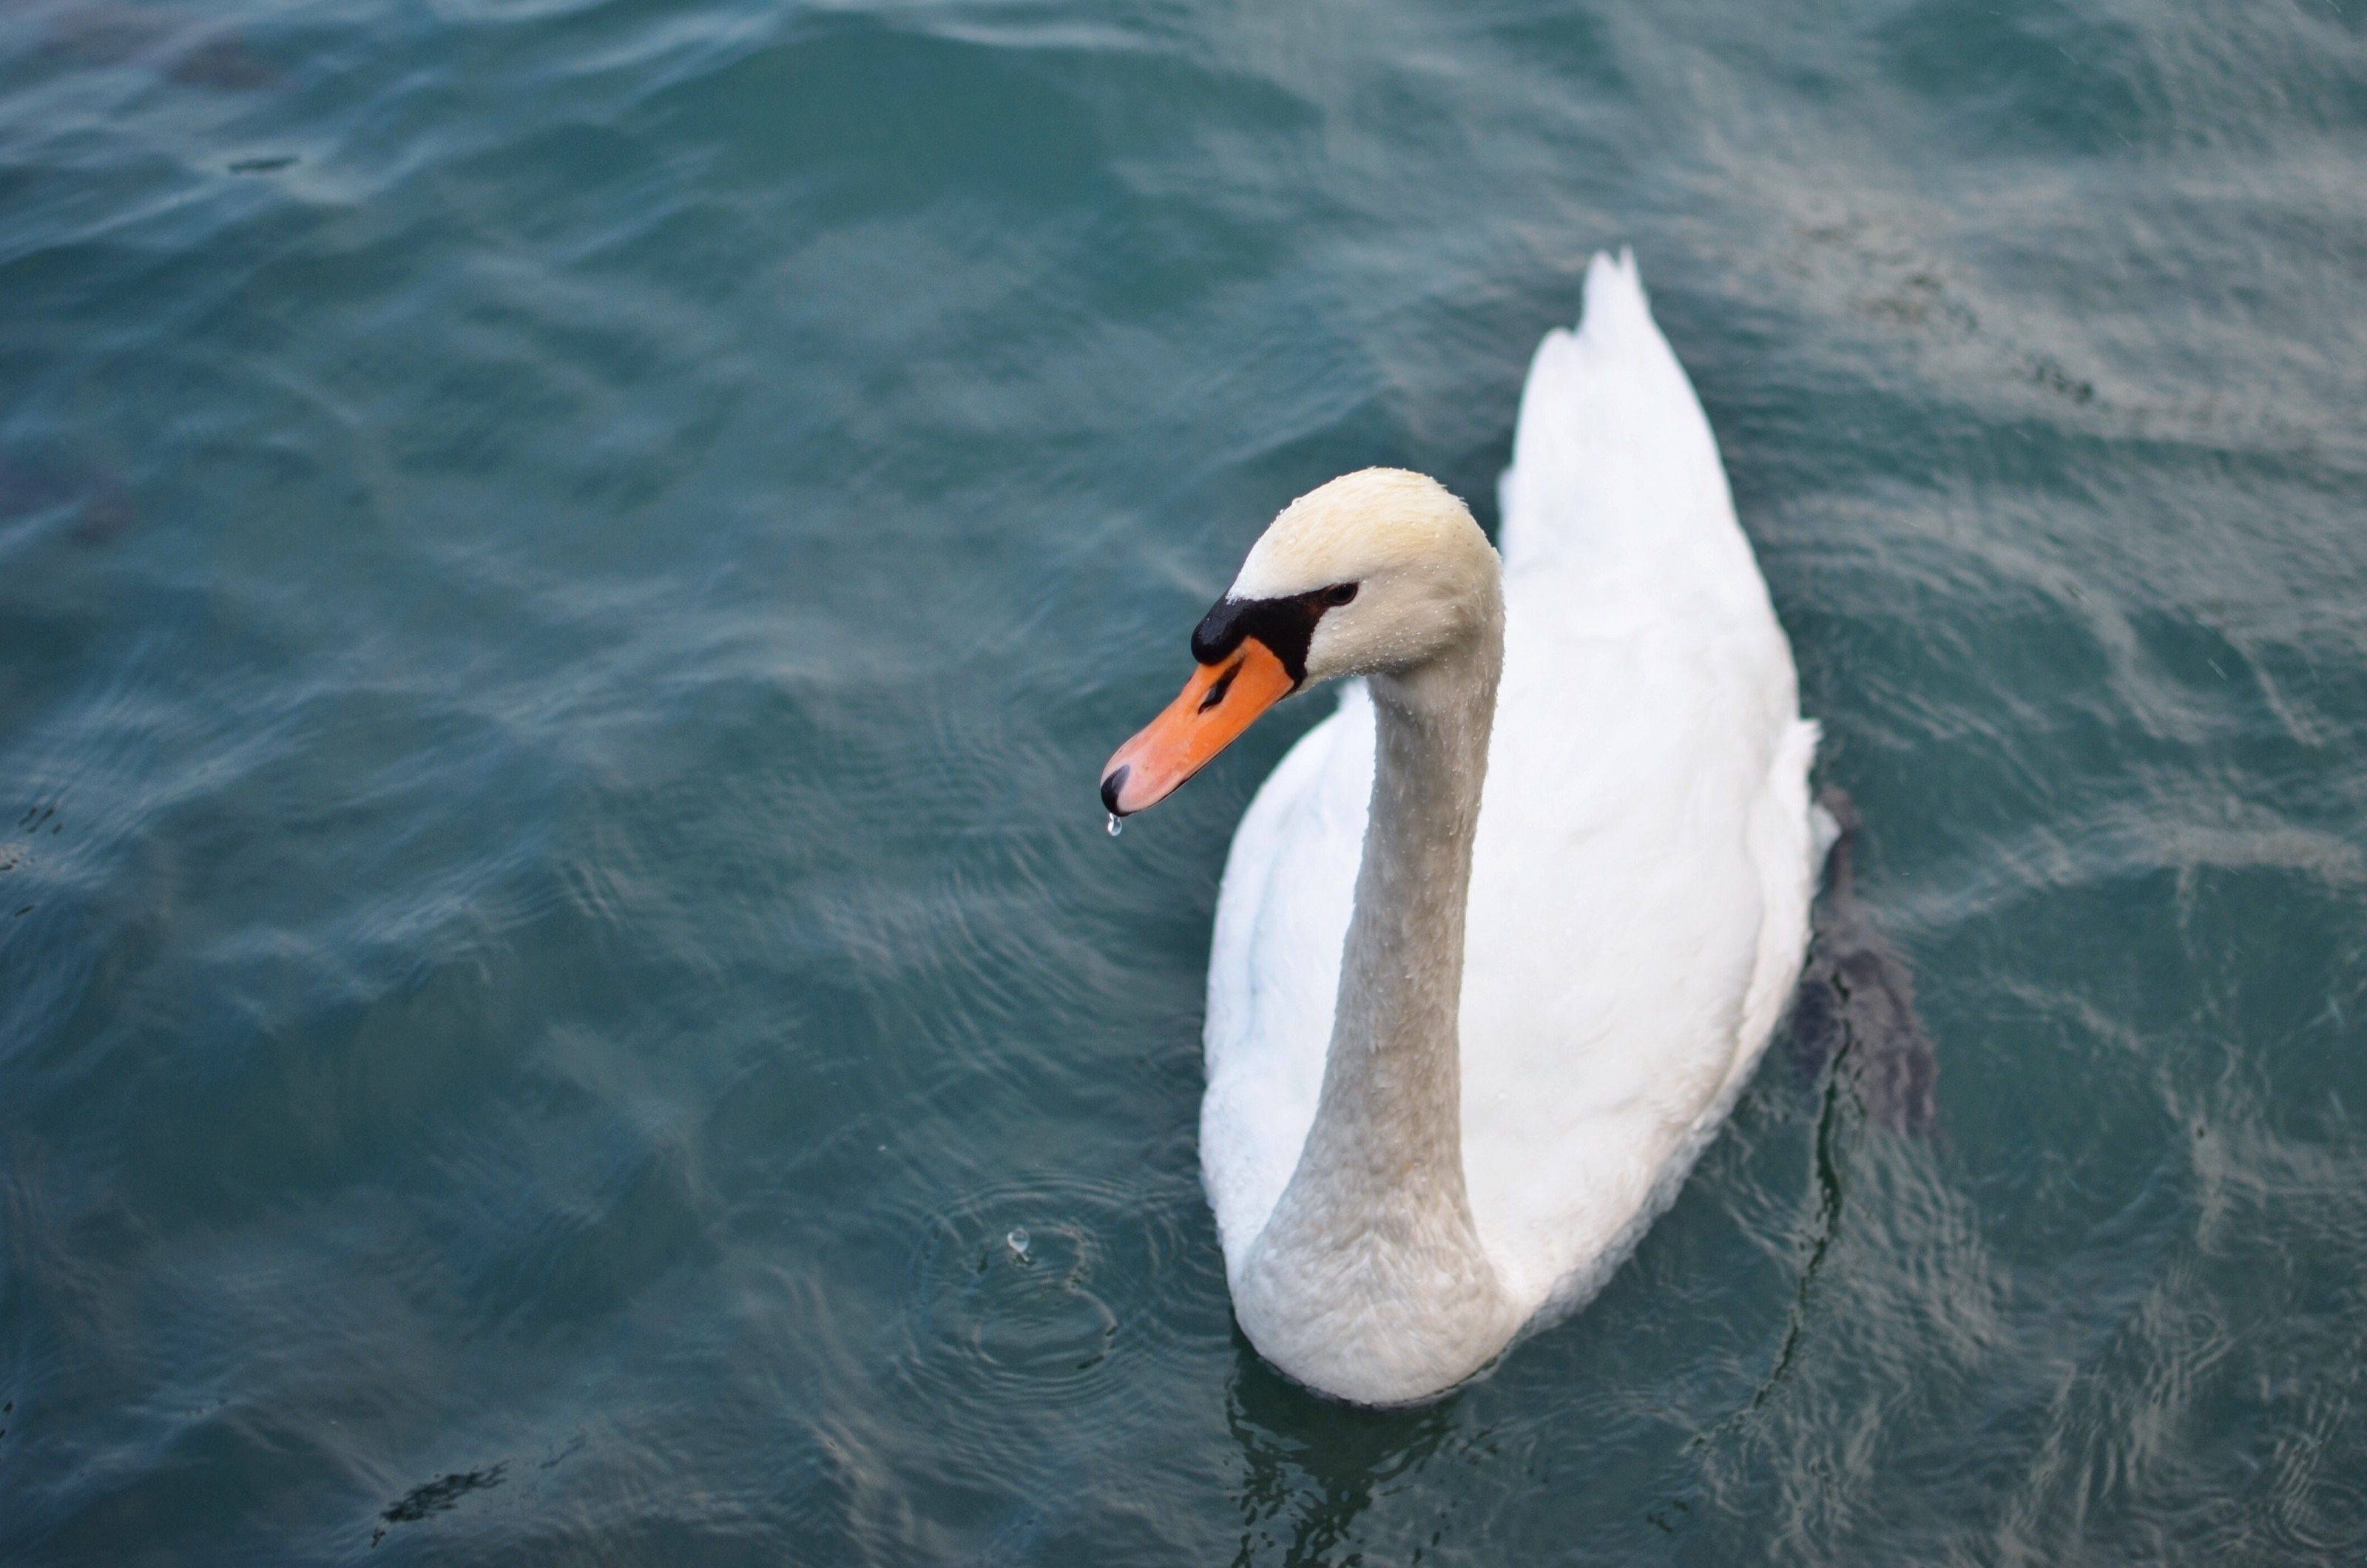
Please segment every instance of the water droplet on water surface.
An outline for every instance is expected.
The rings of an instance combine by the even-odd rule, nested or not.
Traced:
[[[1026,1229],[1019,1227],[1010,1231],[1006,1237],[1006,1242],[1015,1260],[1023,1263],[1028,1260],[1028,1253],[1031,1238]]]
[[[1123,832],[1124,823],[1122,818],[1115,814],[1110,814],[1107,819],[1107,833],[1114,839]]]

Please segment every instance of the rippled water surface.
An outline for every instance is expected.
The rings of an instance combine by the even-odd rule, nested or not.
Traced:
[[[2367,5],[2361,0],[1836,0],[1830,4],[675,3],[17,0],[0,17],[0,1554],[25,1563],[2358,1562],[2367,1533]],[[1819,769],[1863,810],[1861,883],[1938,1047],[1936,1129],[1886,1125],[1850,1071],[1779,1046],[1677,1204],[1594,1305],[1438,1406],[1378,1416],[1323,1405],[1264,1370],[1234,1330],[1195,1150],[1202,973],[1220,857],[1255,782],[1329,701],[1294,704],[1116,843],[1093,795],[1101,759],[1174,690],[1190,626],[1282,501],[1355,465],[1423,467],[1492,513],[1526,355],[1577,305],[1589,252],[1625,243],[1699,387],[1829,743]]]

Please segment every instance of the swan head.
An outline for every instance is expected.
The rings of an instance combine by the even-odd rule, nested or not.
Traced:
[[[1286,506],[1251,547],[1230,587],[1202,620],[1190,639],[1196,668],[1175,702],[1109,759],[1100,785],[1104,805],[1121,818],[1154,804],[1181,785],[1278,700],[1335,677],[1400,672],[1440,657],[1492,626],[1499,604],[1499,559],[1465,504],[1431,478],[1400,469],[1369,468],[1331,480]]]

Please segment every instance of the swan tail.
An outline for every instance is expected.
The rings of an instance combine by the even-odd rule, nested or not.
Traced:
[[[1555,329],[1538,344],[1525,385],[1511,465],[1500,482],[1502,551],[1508,574],[1568,564],[1606,581],[1648,579],[1665,593],[1671,580],[1719,596],[1764,592],[1738,526],[1711,427],[1686,374],[1656,321],[1631,251],[1595,254],[1587,271],[1582,315],[1575,329]]]

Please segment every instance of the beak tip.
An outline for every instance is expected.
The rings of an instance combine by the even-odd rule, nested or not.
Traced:
[[[1122,817],[1127,814],[1120,804],[1121,793],[1131,772],[1131,765],[1122,764],[1106,774],[1101,782],[1100,794],[1106,809],[1112,817]]]

